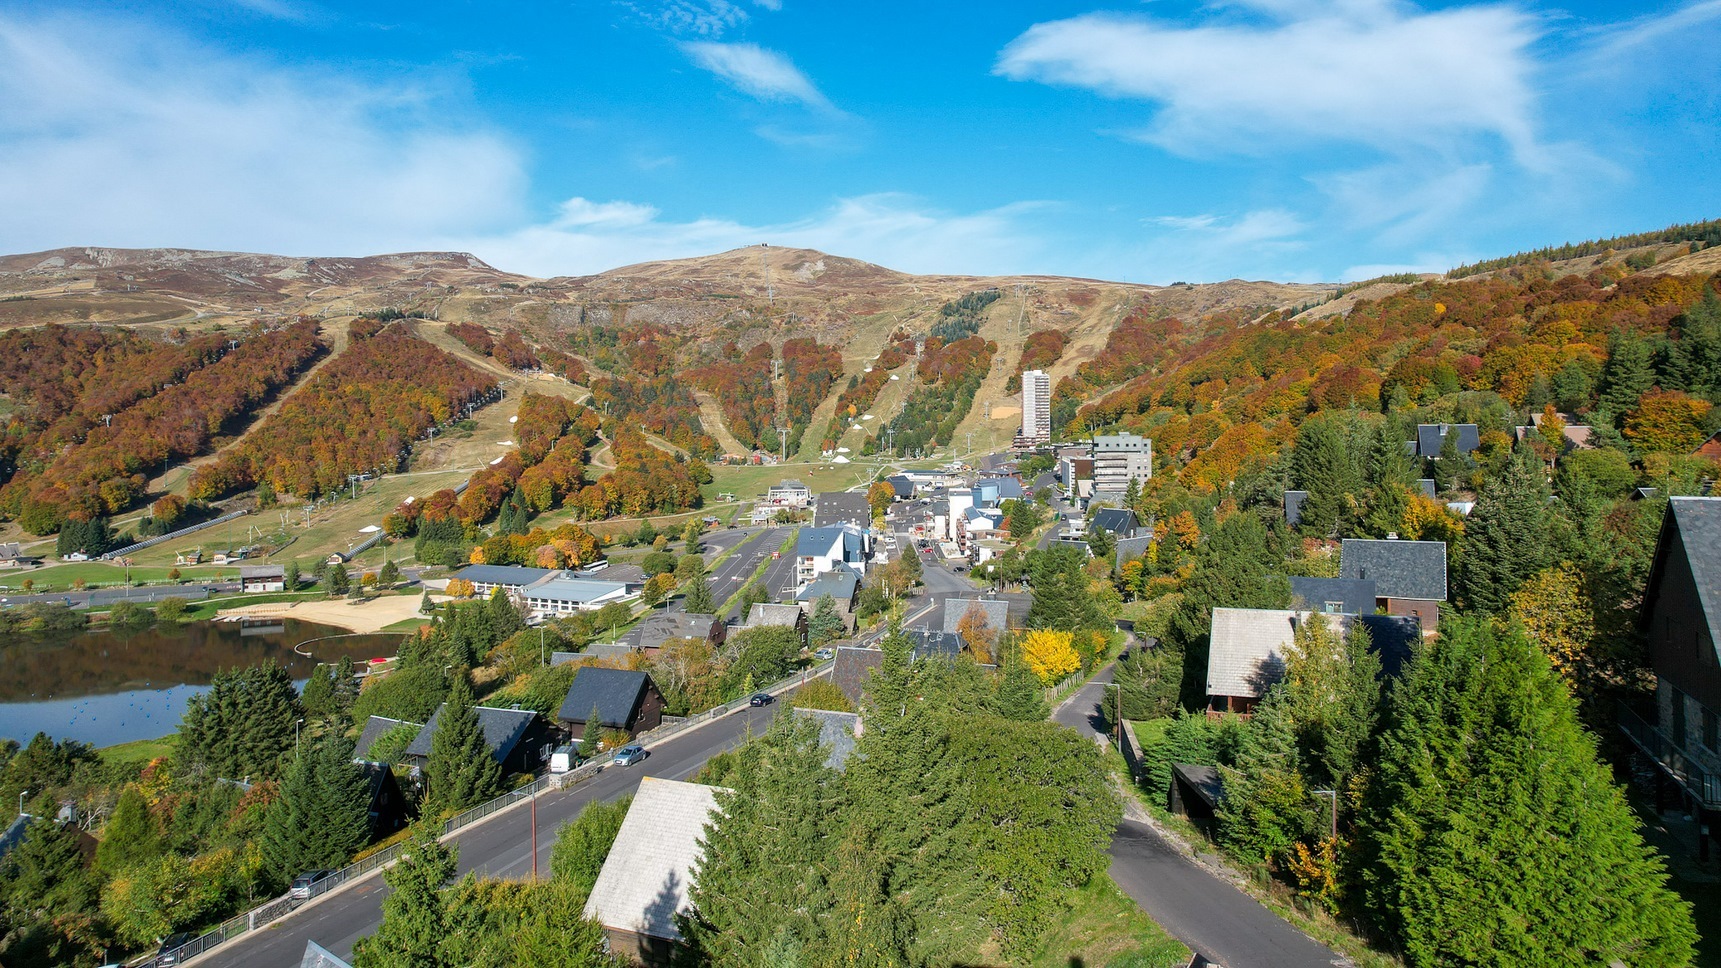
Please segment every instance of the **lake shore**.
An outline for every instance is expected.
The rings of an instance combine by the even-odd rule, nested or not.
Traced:
[[[417,595],[394,595],[361,600],[335,599],[261,603],[221,609],[217,614],[216,621],[243,618],[292,618],[341,628],[354,633],[377,633],[394,624],[422,617],[418,611],[421,600]],[[446,601],[444,596],[433,596],[433,601]]]

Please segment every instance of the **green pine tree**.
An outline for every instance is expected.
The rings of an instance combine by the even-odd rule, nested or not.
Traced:
[[[599,750],[599,734],[602,730],[601,713],[598,705],[595,701],[585,721],[579,746],[579,753],[582,759],[589,759],[597,754]]]
[[[279,776],[294,746],[295,726],[305,713],[289,673],[270,660],[262,665],[216,673],[209,691],[190,700],[180,726],[175,757],[187,770],[230,779],[267,779]]]
[[[696,519],[688,521],[683,530],[682,537],[685,554],[700,554],[702,550],[702,524]]]
[[[383,587],[392,587],[400,581],[400,569],[393,560],[385,562],[379,571],[377,580]]]
[[[1348,524],[1361,487],[1342,431],[1336,418],[1316,416],[1305,421],[1300,428],[1291,456],[1291,475],[1297,489],[1307,491],[1308,495],[1301,507],[1298,529],[1305,534],[1325,538],[1338,533]]]
[[[103,837],[96,854],[96,865],[110,877],[127,868],[155,859],[163,852],[162,835],[158,822],[152,814],[140,789],[131,783],[123,791],[103,831]]]
[[[441,710],[433,737],[428,767],[431,797],[438,810],[457,812],[484,802],[502,793],[501,770],[484,737],[474,705],[470,686],[463,674],[456,677],[448,698]]]
[[[105,960],[97,945],[101,938],[89,929],[99,916],[101,876],[86,864],[76,828],[40,818],[31,821],[21,842],[0,863],[0,928],[10,921],[6,964],[29,965],[95,964]]]
[[[281,880],[305,870],[341,867],[370,839],[369,785],[362,771],[351,760],[352,745],[341,738],[330,738],[303,752],[282,782],[280,795],[267,809],[261,843],[266,870]]]
[[[684,608],[686,612],[693,614],[713,614],[717,608],[713,595],[703,574],[698,574],[691,579],[684,597]]]
[[[301,694],[301,702],[308,717],[323,718],[331,715],[336,711],[334,697],[335,688],[331,669],[328,665],[319,663],[313,670]]]
[[[1043,721],[1049,714],[1044,688],[1036,676],[1020,660],[1007,663],[1006,671],[999,683],[992,705],[997,715],[1010,720],[1026,722]]]
[[[551,872],[555,879],[568,881],[578,887],[582,894],[589,892],[595,883],[633,800],[629,794],[613,802],[593,801],[587,804],[573,821],[564,825],[558,832],[551,856]]]
[[[360,939],[354,947],[353,968],[444,968],[439,950],[447,933],[448,911],[442,891],[455,874],[456,849],[437,840],[440,824],[425,820],[414,826],[409,846],[400,860],[382,876],[392,891],[383,903],[383,921],[374,935]]]
[[[418,611],[422,615],[430,615],[434,613],[436,608],[431,598],[430,592],[427,587],[421,594],[421,599]]]
[[[1442,622],[1440,642],[1420,656],[1393,694],[1389,721],[1361,821],[1360,863],[1367,910],[1413,966],[1469,964],[1630,964],[1638,967],[1690,964],[1696,937],[1689,906],[1669,890],[1662,861],[1640,836],[1636,816],[1597,753],[1596,742],[1578,723],[1575,704],[1539,649],[1515,627],[1498,634],[1487,617],[1455,617]]]
[[[1615,330],[1609,337],[1608,357],[1602,368],[1598,383],[1599,393],[1597,409],[1612,415],[1616,421],[1622,421],[1627,414],[1636,409],[1639,398],[1655,383],[1654,348],[1647,339],[1622,330]]]
[[[1283,577],[1280,556],[1271,545],[1269,532],[1259,516],[1251,513],[1238,513],[1221,522],[1196,549],[1194,566],[1183,586],[1183,598],[1168,625],[1166,643],[1182,653],[1183,664],[1180,700],[1188,709],[1200,706],[1205,701],[1205,681],[1212,611],[1213,607],[1284,608],[1290,603],[1289,582]]]
[[[283,586],[286,591],[297,591],[301,583],[301,575],[298,561],[294,559],[288,561],[284,568]]]
[[[842,638],[847,632],[846,624],[837,607],[833,597],[829,595],[822,595],[817,602],[808,623],[808,636],[813,647],[818,648],[831,641]]]
[[[346,594],[351,588],[351,580],[344,565],[331,565],[328,569],[324,582],[326,593],[332,597]]]
[[[1502,612],[1510,603],[1510,597],[1531,576],[1551,565],[1553,551],[1549,536],[1548,488],[1541,463],[1528,446],[1515,448],[1505,473],[1484,487],[1469,518],[1455,569],[1455,591],[1458,602],[1468,608],[1493,613]]]

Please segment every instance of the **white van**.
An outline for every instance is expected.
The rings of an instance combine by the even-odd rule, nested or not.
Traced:
[[[549,769],[552,774],[564,774],[569,772],[579,765],[579,757],[575,746],[567,743],[556,748],[551,754]]]

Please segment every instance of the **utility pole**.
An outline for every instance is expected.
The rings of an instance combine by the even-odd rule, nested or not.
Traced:
[[[768,305],[774,306],[774,292],[772,288],[770,280],[768,256],[768,244],[761,243],[761,260],[763,268],[768,301]]]
[[[786,439],[789,431],[785,428],[778,428],[782,453],[782,462],[786,464],[787,460]]]
[[[966,454],[972,455],[972,440],[973,432],[965,432],[965,436],[967,440],[967,447]]]

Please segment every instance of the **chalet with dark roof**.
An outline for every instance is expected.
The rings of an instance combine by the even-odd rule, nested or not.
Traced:
[[[1009,602],[997,599],[966,599],[950,598],[943,603],[942,632],[958,633],[964,617],[972,611],[977,612],[983,618],[986,627],[997,636],[1009,630]]]
[[[1721,719],[1721,497],[1671,497],[1665,512],[1640,614],[1640,623],[1647,639],[1656,686],[1654,707],[1640,712],[1621,708],[1621,726],[1634,743],[1659,766],[1663,779],[1658,801],[1673,793],[1683,800],[1707,829],[1721,831]],[[1707,852],[1707,840],[1699,848]]]
[[[1287,526],[1294,528],[1300,525],[1302,506],[1309,496],[1309,492],[1304,490],[1286,490],[1283,495],[1284,507],[1284,518]]]
[[[967,646],[965,641],[959,633],[922,628],[903,629],[904,634],[912,643],[911,659],[916,662],[933,658],[953,660],[960,656]]]
[[[882,666],[885,657],[880,649],[865,649],[845,646],[836,648],[832,674],[832,680],[850,701],[858,706],[861,704],[869,678],[874,670]]]
[[[1368,614],[1375,611],[1377,598],[1376,586],[1373,581],[1338,578],[1326,578],[1293,576],[1289,578],[1293,606],[1317,612],[1330,613]]]
[[[1469,454],[1479,448],[1479,427],[1475,424],[1418,424],[1417,432],[1415,456],[1426,458],[1438,458],[1446,437],[1452,434],[1456,435],[1455,446],[1460,455]]]
[[[1153,541],[1153,535],[1149,533],[1141,533],[1134,537],[1121,538],[1116,542],[1115,551],[1116,562],[1119,567],[1131,560],[1145,557],[1149,548]]]
[[[1359,539],[1345,539],[1341,545],[1340,578],[1373,581],[1377,592],[1376,605],[1390,614],[1414,616],[1418,619],[1425,634],[1433,634],[1437,628],[1440,604],[1447,600],[1447,545],[1440,541],[1422,541]]]
[[[633,650],[653,655],[667,642],[677,639],[703,639],[716,648],[726,640],[728,628],[718,615],[662,609],[652,612],[634,629],[622,636],[621,642]]]
[[[593,708],[597,710],[596,724],[599,728],[623,730],[632,735],[655,728],[661,723],[664,704],[663,695],[646,672],[584,666],[577,672],[557,715],[558,721],[573,739],[583,739]]]
[[[808,613],[797,605],[755,603],[750,607],[743,628],[784,627],[794,631],[803,648],[807,642]]]
[[[849,492],[828,492],[819,494],[816,499],[813,524],[815,528],[836,527],[847,524],[863,529],[869,528],[872,520],[872,510],[865,491]]]
[[[423,730],[423,724],[374,715],[369,717],[354,747],[353,758],[354,762],[382,762],[373,758],[371,752],[374,745],[384,735],[398,728],[409,727],[416,732]]]
[[[1125,508],[1101,508],[1094,514],[1089,531],[1105,531],[1119,538],[1132,538],[1140,527],[1139,519],[1133,510]]]
[[[491,754],[502,767],[505,774],[534,772],[545,762],[556,744],[556,736],[550,723],[534,710],[510,709],[476,706],[480,728]],[[434,735],[445,707],[444,703],[430,718],[403,754],[403,760],[421,769],[428,765]]]

